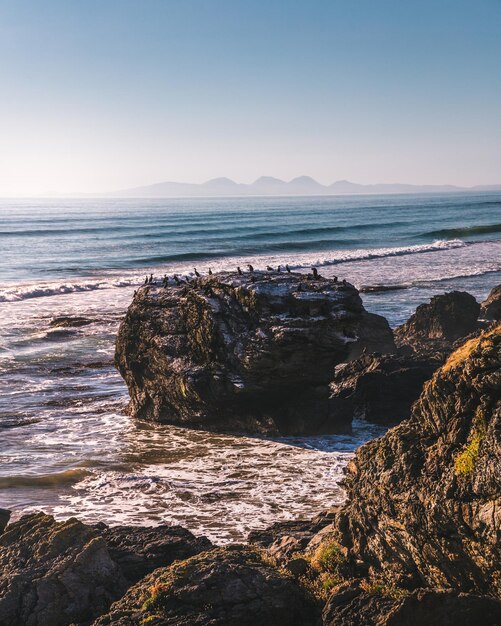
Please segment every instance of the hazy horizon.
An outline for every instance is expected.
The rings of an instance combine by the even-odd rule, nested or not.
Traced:
[[[0,4],[1,97],[0,102],[0,193],[1,197],[83,193],[102,194],[168,181],[199,183],[222,176],[248,183],[267,172],[286,181],[306,174],[326,185],[341,179],[370,184],[460,185],[465,187],[501,183],[501,84],[498,67],[501,56],[501,4],[492,0],[425,2],[412,6],[392,0],[375,3],[363,0],[356,4],[321,0],[311,3],[288,1],[237,3],[226,0],[182,2],[152,0],[146,4],[131,0],[104,3],[55,0],[48,5],[7,1]]]

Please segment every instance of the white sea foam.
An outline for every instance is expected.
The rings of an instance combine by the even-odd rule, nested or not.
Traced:
[[[275,266],[289,264],[291,268],[298,269],[314,265],[319,267],[351,262],[417,254],[463,247],[468,244],[460,240],[442,240],[431,243],[411,246],[342,250],[333,250],[323,254],[312,253],[269,255],[263,256],[222,258],[205,262],[204,265],[209,265],[215,270],[224,270],[251,261],[256,268],[271,265]],[[105,289],[136,286],[142,284],[145,274],[151,271],[158,276],[166,272],[193,275],[193,264],[171,264],[156,268],[147,268],[142,272],[136,271],[128,275],[114,275],[109,272],[97,279],[89,278],[74,282],[63,282],[53,281],[41,283],[26,283],[12,286],[8,284],[0,285],[0,302],[9,302],[33,298],[46,297]]]

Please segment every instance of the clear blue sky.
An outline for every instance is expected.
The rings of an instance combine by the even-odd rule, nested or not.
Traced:
[[[0,195],[65,191],[106,191],[167,180],[200,182],[221,175],[247,183],[263,173],[288,179],[306,173],[327,184],[342,177],[359,182],[451,183],[468,185],[501,182],[501,0],[251,0],[0,0]]]

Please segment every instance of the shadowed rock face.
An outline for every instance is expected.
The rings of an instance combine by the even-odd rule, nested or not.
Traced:
[[[24,516],[20,521],[8,526],[0,538],[0,623],[4,626],[66,626],[73,622],[84,622],[107,610],[111,602],[125,592],[126,584],[119,568],[110,557],[104,540],[91,528],[73,518],[59,523],[50,516],[42,514]]]
[[[499,623],[501,616],[501,602],[493,598],[454,591],[418,590],[402,598],[394,598],[378,593],[366,593],[356,584],[346,584],[332,595],[323,612],[323,626],[430,626],[434,625],[447,626],[493,626]]]
[[[481,310],[480,314],[481,318],[490,321],[501,321],[501,284],[492,289],[488,296],[486,300],[481,303]]]
[[[285,576],[268,563],[255,551],[241,546],[232,546],[202,553],[186,561],[178,562],[167,568],[158,569],[129,590],[124,597],[113,605],[108,613],[95,621],[93,626],[141,626],[147,623],[159,626],[294,626],[313,626],[317,623],[317,612],[313,603],[290,577]]]
[[[335,414],[348,416],[353,415],[371,422],[390,425],[398,423],[409,417],[412,403],[419,397],[425,381],[429,380],[443,361],[439,359],[424,359],[410,355],[406,356],[373,354],[363,356],[356,360],[337,366],[330,387],[330,399],[331,409]]]
[[[275,433],[334,432],[348,429],[352,419],[340,421],[328,409],[328,386],[335,365],[360,354],[363,349],[389,351],[394,349],[392,333],[384,318],[367,313],[355,288],[321,278],[314,280],[300,274],[254,272],[249,274],[226,273],[199,279],[181,287],[147,287],[139,290],[119,330],[116,346],[116,364],[127,384],[131,398],[130,411],[138,418],[208,429]]]
[[[188,558],[213,546],[205,537],[196,538],[189,531],[177,526],[161,526],[153,528],[142,528],[122,526],[109,528],[102,523],[91,527],[73,518],[57,523],[52,516],[40,513],[26,516],[7,527],[0,537],[0,626],[68,626],[72,624],[87,624],[95,617],[106,612],[112,602],[122,596],[130,585],[160,566],[167,566],[177,559]]]
[[[451,355],[444,365],[426,385],[408,420],[391,430],[382,438],[364,445],[348,466],[345,484],[349,499],[336,522],[342,544],[354,560],[363,561],[372,575],[382,577],[390,583],[410,588],[422,586],[449,587],[468,592],[495,594],[501,591],[499,540],[500,509],[501,451],[499,436],[501,413],[501,324],[466,343]]]
[[[434,351],[451,350],[455,341],[464,337],[477,330],[478,326],[477,322],[481,306],[476,302],[475,298],[466,292],[455,291],[432,297],[430,303],[420,305],[406,323],[395,329],[395,340],[398,346],[409,346],[416,352],[430,353]]]

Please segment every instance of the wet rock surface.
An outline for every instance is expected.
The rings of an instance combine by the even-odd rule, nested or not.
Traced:
[[[445,364],[425,386],[423,393],[414,405],[410,419],[392,429],[382,438],[362,446],[348,467],[345,484],[348,494],[348,502],[336,520],[340,543],[347,549],[354,568],[364,575],[380,576],[390,584],[409,589],[428,586],[484,594],[499,594],[501,587],[499,540],[501,464],[501,448],[499,438],[501,411],[501,324],[466,343],[449,357]]]
[[[419,397],[424,385],[443,362],[440,356],[425,358],[412,355],[392,355],[370,354],[336,367],[333,379],[330,385],[330,409],[337,415],[345,416],[345,420],[351,415],[375,423],[394,425],[409,417],[412,404]]]
[[[317,609],[312,601],[292,578],[281,573],[254,550],[241,546],[232,546],[202,553],[185,561],[175,563],[171,567],[158,569],[129,590],[125,596],[111,607],[109,613],[96,620],[93,626],[139,626],[146,623],[158,626],[257,626],[313,626],[317,623]]]
[[[435,351],[444,352],[450,351],[457,340],[465,337],[478,329],[478,319],[480,311],[480,306],[472,295],[465,292],[454,291],[440,295],[434,296],[429,303],[418,306],[415,312],[406,323],[396,328],[394,333],[397,346],[409,346],[415,353],[429,354]]]
[[[62,328],[69,328],[85,326],[93,323],[93,320],[82,316],[59,316],[52,319],[49,324],[51,327]]]
[[[335,365],[348,359],[355,358],[364,350],[392,351],[394,347],[392,333],[385,319],[365,311],[357,290],[351,285],[295,273],[256,272],[243,274],[225,273],[198,279],[180,286],[147,286],[138,291],[119,330],[116,346],[116,364],[127,384],[131,398],[130,409],[135,417],[156,421],[215,430],[294,434],[348,431],[352,420],[342,421],[329,410],[328,387]]]
[[[501,284],[492,289],[488,296],[486,300],[481,303],[480,317],[488,321],[501,321]]]

